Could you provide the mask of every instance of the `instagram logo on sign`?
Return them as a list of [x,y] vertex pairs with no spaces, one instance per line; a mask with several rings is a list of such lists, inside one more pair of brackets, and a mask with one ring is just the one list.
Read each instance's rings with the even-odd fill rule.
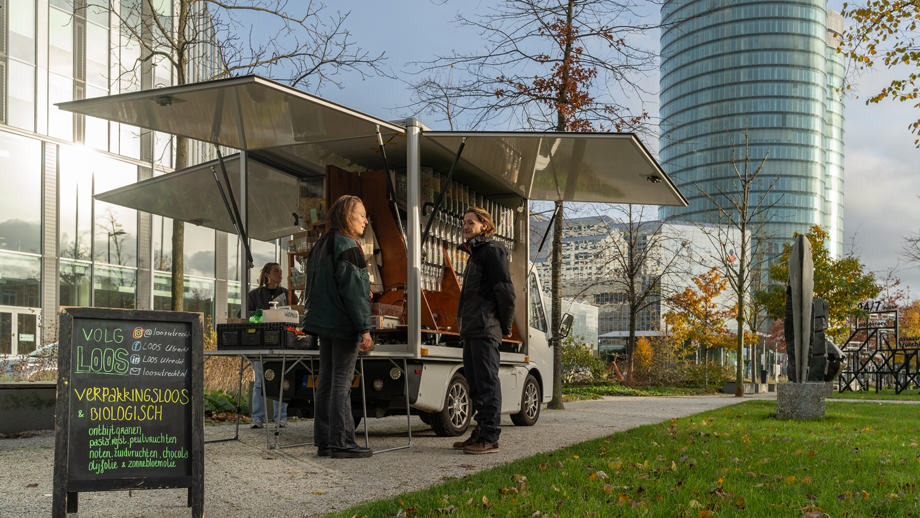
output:
[[152,330],[150,329],[146,329],[144,335],[146,337],[150,337],[152,334]]
[[143,337],[144,329],[140,327],[136,327],[133,333],[133,336],[135,339]]

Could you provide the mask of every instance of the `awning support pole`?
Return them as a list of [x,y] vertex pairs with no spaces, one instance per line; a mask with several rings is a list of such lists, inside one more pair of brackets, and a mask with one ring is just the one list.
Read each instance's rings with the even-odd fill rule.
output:
[[248,240],[243,237],[243,233],[233,213],[222,185],[215,169],[212,165],[211,170],[213,174],[223,201],[239,237],[243,243],[248,263],[251,269],[253,262],[249,245]]
[[[433,206],[432,212],[427,221],[421,244],[424,247],[429,235],[432,224],[439,209],[445,193],[451,180],[455,168],[458,163],[464,148],[467,137],[462,137],[461,143],[459,147],[447,176],[446,180],[440,191],[438,196]],[[422,215],[425,216],[424,206]]]
[[376,133],[381,154],[383,159],[389,196],[391,203],[391,207],[403,240],[404,247],[408,252],[408,243],[406,234],[399,211],[395,189],[390,173],[385,148],[380,131],[379,124],[376,127]]
[[[227,185],[227,190],[229,193],[229,202],[215,170],[213,167],[211,169],[217,183],[221,196],[239,237],[243,243],[246,254],[247,263],[249,268],[253,268],[253,260],[245,227],[242,223],[239,210],[236,201],[222,155],[219,148],[216,144],[215,148],[224,179]],[[241,160],[245,159],[241,155]]]
[[528,280],[536,264],[536,260],[539,256],[545,243],[547,237],[549,233],[553,228],[553,224],[554,220],[558,213],[558,205],[554,210],[553,215],[549,221],[546,232],[545,232],[541,241],[535,257],[533,259],[530,270],[527,276]]

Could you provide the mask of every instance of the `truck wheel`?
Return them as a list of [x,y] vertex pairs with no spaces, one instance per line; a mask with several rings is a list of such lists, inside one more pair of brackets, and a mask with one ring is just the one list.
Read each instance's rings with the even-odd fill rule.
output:
[[533,426],[537,421],[540,414],[542,399],[539,384],[534,376],[528,375],[525,380],[522,396],[521,407],[521,411],[510,416],[513,423],[518,426]]
[[465,377],[458,372],[453,377],[448,385],[444,408],[441,412],[429,413],[430,424],[436,435],[443,437],[459,436],[466,432],[471,419],[472,405],[469,394],[469,388]]

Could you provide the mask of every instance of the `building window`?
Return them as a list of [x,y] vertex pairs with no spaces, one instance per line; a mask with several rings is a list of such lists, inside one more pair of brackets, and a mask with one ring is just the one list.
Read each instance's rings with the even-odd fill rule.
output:
[[192,276],[213,278],[215,274],[215,230],[186,223],[184,227],[184,273]]
[[[213,319],[215,286],[215,282],[211,279],[199,279],[186,276],[184,282],[183,310],[203,313],[206,319]],[[154,274],[154,310],[171,310],[171,276],[163,274]]]
[[97,265],[94,268],[94,307],[102,307],[124,309],[134,309],[136,305],[136,271],[128,268],[119,268]]
[[37,254],[41,254],[41,142],[34,140],[0,132],[0,183],[3,187],[0,191],[0,250],[5,250]]
[[0,252],[0,306],[8,306],[37,308],[41,307],[40,300],[41,272],[41,259],[37,257],[7,252]]
[[91,306],[91,294],[90,290],[91,282],[91,263],[86,263],[61,259],[60,264],[60,306]]

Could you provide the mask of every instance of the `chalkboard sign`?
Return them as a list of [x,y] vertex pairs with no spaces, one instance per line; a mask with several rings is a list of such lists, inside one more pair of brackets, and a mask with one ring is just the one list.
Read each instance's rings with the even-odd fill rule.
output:
[[54,517],[78,511],[78,492],[133,489],[189,488],[189,504],[195,516],[203,516],[203,326],[201,313],[122,310],[94,308],[66,308],[61,312],[56,416],[56,438],[54,492]]

